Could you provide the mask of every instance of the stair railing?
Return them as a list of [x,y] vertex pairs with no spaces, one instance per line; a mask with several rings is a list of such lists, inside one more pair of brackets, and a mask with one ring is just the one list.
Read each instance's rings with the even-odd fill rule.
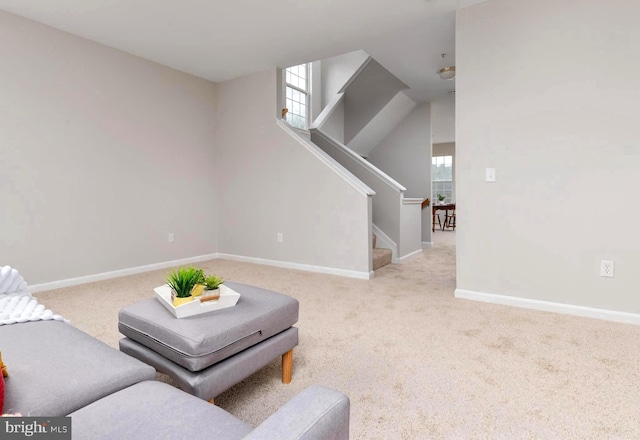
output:
[[372,207],[372,221],[395,245],[394,262],[405,255],[400,244],[403,242],[402,237],[403,210],[406,211],[406,205],[403,201],[406,188],[343,144],[323,132],[318,128],[310,129],[311,141],[333,158],[375,192]]

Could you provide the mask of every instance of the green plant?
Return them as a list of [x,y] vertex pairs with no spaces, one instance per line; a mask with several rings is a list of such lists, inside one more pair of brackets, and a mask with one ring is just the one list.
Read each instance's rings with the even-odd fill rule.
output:
[[438,200],[440,201],[444,201],[446,198],[446,196],[442,194],[439,193],[438,196]]
[[211,275],[206,277],[204,283],[207,291],[208,290],[213,290],[218,288],[224,282],[222,278],[215,275]]
[[195,285],[199,283],[204,276],[202,270],[190,267],[188,268],[179,268],[171,272],[166,279],[167,285],[174,291],[177,298],[186,298],[190,296]]
[[205,275],[203,270],[201,269],[195,269],[197,273],[197,284],[205,284]]

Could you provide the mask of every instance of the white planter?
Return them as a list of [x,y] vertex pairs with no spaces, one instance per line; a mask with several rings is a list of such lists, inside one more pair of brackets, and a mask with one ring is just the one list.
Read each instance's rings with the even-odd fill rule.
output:
[[157,298],[161,303],[168,310],[177,318],[183,318],[222,309],[235,306],[241,295],[223,284],[219,287],[220,293],[220,298],[216,300],[203,301],[199,298],[194,298],[194,300],[174,308],[171,297],[171,289],[167,284],[154,289]]

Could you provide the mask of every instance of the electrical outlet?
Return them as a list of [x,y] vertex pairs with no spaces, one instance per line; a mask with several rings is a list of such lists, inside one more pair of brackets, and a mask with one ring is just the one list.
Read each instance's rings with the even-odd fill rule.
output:
[[600,276],[603,277],[609,277],[613,278],[614,276],[614,261],[603,260],[601,261],[600,270]]
[[279,243],[283,243],[283,234],[281,233],[277,233],[277,242]]
[[169,233],[168,236],[168,241],[169,243],[173,243],[175,240],[175,238],[174,233]]
[[496,182],[496,169],[494,168],[486,168],[485,178],[486,182]]

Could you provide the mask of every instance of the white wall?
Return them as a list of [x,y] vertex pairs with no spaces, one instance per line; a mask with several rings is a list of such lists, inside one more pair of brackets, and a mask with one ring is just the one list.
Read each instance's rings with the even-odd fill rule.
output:
[[[348,184],[275,124],[277,71],[273,69],[218,84],[218,143],[224,146],[215,159],[223,165],[216,174],[220,191],[219,232],[220,253],[266,260],[288,262],[343,270],[368,275],[371,267],[370,248],[371,233],[369,224],[370,200]],[[283,233],[283,243],[277,243],[277,233]]]
[[422,199],[404,199],[400,212],[400,231],[399,254],[400,258],[406,257],[414,254],[422,248],[422,222],[423,210],[421,206]]
[[322,131],[336,140],[342,143],[344,142],[344,102],[341,100],[335,107],[333,111],[325,121],[322,125]]
[[[214,141],[215,127],[215,86],[211,83],[4,12],[0,12],[0,120],[0,264],[17,267],[30,285],[217,252],[217,199],[214,177],[217,167]],[[169,232],[175,233],[175,243],[169,244],[166,237]]]
[[361,181],[375,192],[373,199],[372,218],[374,224],[396,244],[400,245],[400,228],[401,224],[400,209],[402,201],[404,188],[387,176],[382,174],[365,160],[353,153],[349,154],[349,150],[345,146],[341,148],[335,144],[336,139],[329,139],[323,131],[311,131],[311,140]]
[[[429,198],[431,193],[431,146],[430,139],[431,135],[430,106],[427,102],[414,107],[410,113],[369,153],[368,160],[377,167],[406,187],[405,197]],[[431,242],[431,215],[429,207],[425,207],[419,217],[422,218],[421,235],[421,241],[426,243]],[[413,245],[408,247],[405,243],[403,249],[411,249]]]
[[417,104],[403,92],[398,92],[381,111],[376,114],[354,138],[349,142],[348,147],[362,156],[367,157],[373,149],[407,117]]
[[431,101],[432,141],[434,144],[443,143],[451,143],[455,142],[455,95],[447,95]]
[[371,60],[348,86],[345,91],[344,102],[344,141],[347,145],[389,102],[400,91],[408,87],[375,60]]
[[[640,148],[638,144],[640,81],[640,27],[636,24],[640,13],[640,2],[624,0],[557,1],[493,0],[457,11],[456,54],[457,74],[456,123],[458,216],[465,226],[457,231],[457,289],[629,312],[639,313],[640,255],[640,210],[633,199],[640,182]],[[615,279],[599,277],[601,259],[615,260]],[[485,167],[496,167],[497,183],[484,183]]]
[[369,161],[401,184],[406,187],[405,197],[425,198],[430,197],[431,168],[430,119],[430,107],[428,103],[424,103],[415,107],[408,116],[395,127],[371,152],[368,157]]
[[321,60],[321,107],[324,108],[342,88],[353,75],[369,57],[367,53],[361,50],[351,52]]
[[323,107],[322,100],[322,70],[321,61],[315,61],[310,63],[310,100],[311,104],[309,125],[311,125],[315,119],[319,116]]

